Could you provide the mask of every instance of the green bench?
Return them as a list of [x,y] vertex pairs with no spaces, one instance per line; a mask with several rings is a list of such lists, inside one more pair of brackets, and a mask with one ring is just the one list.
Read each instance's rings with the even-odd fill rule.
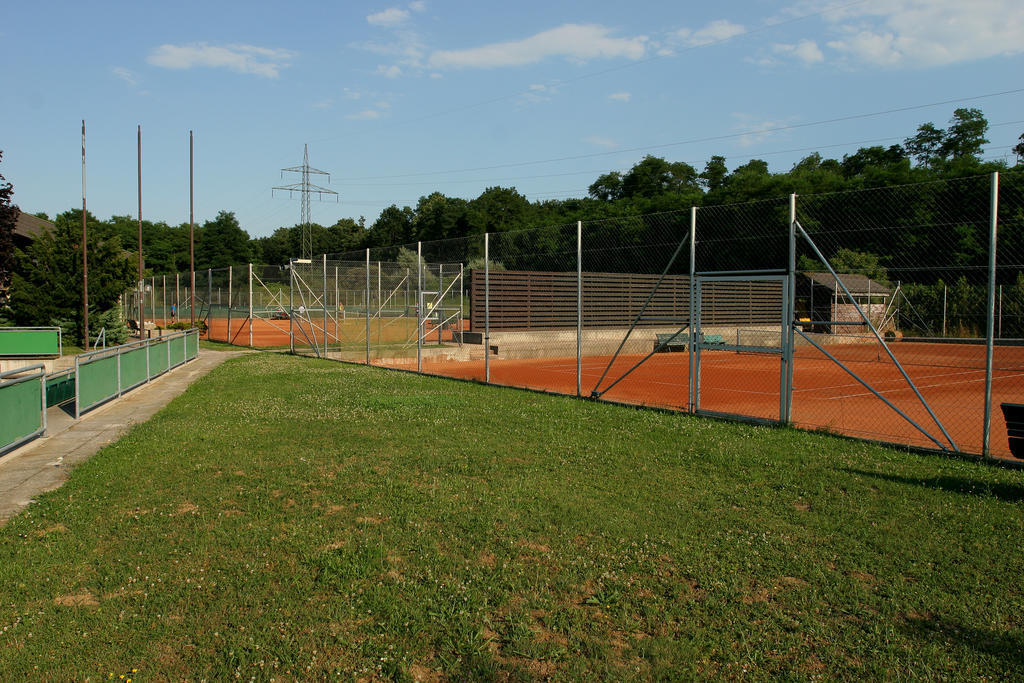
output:
[[[689,333],[682,332],[677,334],[669,333],[657,333],[654,345],[655,351],[673,352],[674,351],[685,351],[688,347]],[[719,334],[709,334],[701,333],[700,338],[700,344],[703,346],[716,345],[724,345],[725,341],[723,335]]]

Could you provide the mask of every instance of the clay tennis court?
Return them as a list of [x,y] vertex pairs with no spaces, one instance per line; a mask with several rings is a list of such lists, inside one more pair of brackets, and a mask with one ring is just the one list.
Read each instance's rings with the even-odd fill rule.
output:
[[[813,348],[798,347],[794,363],[793,425],[807,429],[823,429],[851,436],[931,448],[938,446],[832,361]],[[975,453],[982,452],[985,366],[983,346],[904,342],[890,345],[901,364],[960,450]],[[730,351],[703,351],[701,361],[700,410],[774,420],[779,418],[780,364],[778,356]],[[689,388],[688,353],[659,353],[650,358],[601,397],[616,402],[688,410]],[[827,348],[859,376],[943,444],[945,438],[898,369],[876,345],[845,345]],[[490,377],[491,383],[576,395],[576,357],[506,360],[491,358]],[[1020,401],[1017,390],[1024,375],[1024,347],[995,347],[990,448],[994,455],[1010,457],[1005,424],[998,403]],[[424,373],[484,380],[484,361],[459,362],[423,360]],[[585,357],[582,362],[582,394],[588,396],[609,364],[610,356]],[[617,357],[600,387],[607,387],[644,356]],[[415,361],[392,359],[380,364],[415,369]]]
[[[800,346],[795,350],[792,419],[795,427],[821,429],[855,437],[938,449],[938,445],[863,386],[860,382],[812,347]],[[959,450],[981,454],[983,441],[985,345],[900,341],[889,346]],[[701,411],[773,420],[779,419],[780,361],[775,355],[706,349],[702,354],[699,405]],[[581,393],[588,397],[604,373],[601,390],[620,380],[600,397],[611,401],[689,411],[689,359],[687,353],[657,353],[620,381],[621,377],[644,356],[623,354],[608,368],[610,356],[583,357]],[[877,344],[838,344],[825,348],[947,448],[948,442],[897,367]],[[494,384],[576,395],[576,356],[521,359],[491,358],[490,381]],[[1000,402],[1022,402],[1018,388],[1024,380],[1024,346],[995,346],[994,355],[992,414],[990,445],[992,455],[1011,457]],[[423,357],[423,373],[484,381],[484,360],[454,361]],[[252,326],[254,347],[280,347],[289,345],[288,320],[255,319]],[[415,344],[404,351],[371,361],[377,365],[415,370]],[[365,342],[363,319],[340,321],[340,329],[328,320],[329,335],[348,334],[354,342]],[[380,333],[371,321],[371,343],[408,340],[408,331],[402,326],[383,327]],[[230,342],[248,345],[249,321],[231,320]],[[227,319],[210,319],[210,339],[229,340]],[[309,333],[322,343],[319,328]],[[297,343],[308,345],[299,334]]]

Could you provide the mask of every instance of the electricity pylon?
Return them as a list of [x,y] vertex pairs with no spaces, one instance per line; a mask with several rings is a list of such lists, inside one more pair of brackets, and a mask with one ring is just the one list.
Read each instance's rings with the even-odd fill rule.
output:
[[310,174],[319,174],[328,176],[328,184],[331,180],[328,172],[310,167],[308,161],[308,145],[304,145],[304,158],[302,166],[281,169],[283,178],[283,172],[294,172],[301,173],[301,182],[272,188],[272,195],[274,190],[288,191],[290,197],[293,192],[298,192],[302,194],[300,223],[302,232],[301,237],[301,259],[308,259],[312,258],[312,245],[310,199],[310,194],[318,194],[318,199],[322,199],[324,194],[338,196],[338,192],[310,183]]

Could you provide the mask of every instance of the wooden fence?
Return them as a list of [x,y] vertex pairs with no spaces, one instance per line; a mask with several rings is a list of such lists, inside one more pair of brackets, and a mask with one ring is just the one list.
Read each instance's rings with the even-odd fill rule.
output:
[[[685,321],[689,316],[689,276],[669,275],[664,278],[645,311],[644,305],[658,281],[658,274],[584,272],[582,276],[583,326],[589,328],[629,327],[643,309],[643,318],[638,325],[650,327],[672,327],[672,320]],[[558,329],[575,327],[577,323],[577,276],[575,272],[503,271],[490,272],[490,326],[492,330],[515,329]],[[770,282],[705,282],[702,289],[702,325],[742,325],[779,324],[781,316],[781,285]],[[485,286],[483,270],[471,270],[469,276],[471,326],[473,330],[483,330],[485,321]]]

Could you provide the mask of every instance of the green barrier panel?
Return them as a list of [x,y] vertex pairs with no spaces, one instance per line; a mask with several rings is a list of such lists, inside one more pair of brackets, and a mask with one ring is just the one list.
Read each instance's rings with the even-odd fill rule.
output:
[[48,377],[46,381],[46,406],[50,407],[61,404],[74,398],[75,394],[75,374],[73,372],[51,378]]
[[169,342],[163,341],[151,344],[148,348],[149,357],[150,377],[154,377],[164,372],[168,369],[168,346]]
[[43,430],[43,416],[41,404],[41,388],[42,376],[33,379],[0,386],[0,452],[9,447]]
[[79,366],[79,382],[78,409],[80,413],[118,394],[117,369],[117,356],[111,356]]
[[0,328],[0,356],[33,356],[60,355],[60,336],[59,329],[38,329]]
[[197,357],[198,353],[198,333],[191,333],[186,335],[186,355],[188,359],[193,359]]
[[185,359],[185,337],[180,337],[169,341],[170,347],[170,362],[172,367],[183,363]]
[[120,389],[122,392],[148,381],[147,360],[147,348],[141,347],[122,353],[120,359]]

